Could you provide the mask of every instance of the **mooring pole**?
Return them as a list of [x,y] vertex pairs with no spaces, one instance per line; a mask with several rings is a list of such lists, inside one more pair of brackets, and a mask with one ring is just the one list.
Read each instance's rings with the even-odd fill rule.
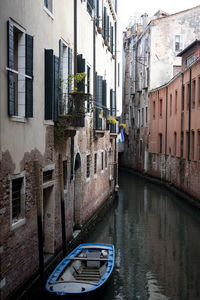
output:
[[66,235],[65,218],[65,211],[64,194],[64,188],[63,171],[63,167],[62,154],[59,154],[59,165],[60,181],[60,185],[61,203],[61,214],[62,232],[62,239],[63,257],[67,256],[66,255]]
[[39,259],[39,263],[40,279],[42,284],[44,285],[45,281],[44,270],[44,260],[43,241],[43,231],[42,218],[41,199],[40,177],[40,169],[38,160],[37,160],[35,161],[34,162],[35,175],[36,193],[37,211],[37,216],[38,234],[38,241]]

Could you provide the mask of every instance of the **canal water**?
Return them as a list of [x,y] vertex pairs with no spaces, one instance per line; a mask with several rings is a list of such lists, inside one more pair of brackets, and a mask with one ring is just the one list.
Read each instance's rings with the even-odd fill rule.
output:
[[120,188],[118,201],[105,218],[96,228],[95,232],[91,235],[87,242],[97,242],[114,244],[116,249],[116,265],[113,273],[108,283],[101,296],[101,300],[147,300],[163,300],[167,299],[176,300],[196,300],[200,299],[200,216],[173,194],[162,187],[153,184],[131,174],[120,172],[119,181]]

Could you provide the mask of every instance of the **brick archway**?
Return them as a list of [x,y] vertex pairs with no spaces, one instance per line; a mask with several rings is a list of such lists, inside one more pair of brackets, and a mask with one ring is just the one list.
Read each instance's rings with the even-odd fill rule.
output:
[[73,221],[74,225],[74,229],[77,229],[81,227],[82,223],[82,213],[81,215],[82,209],[82,181],[81,162],[81,158],[79,153],[76,154],[74,172],[75,176],[74,185],[74,219]]

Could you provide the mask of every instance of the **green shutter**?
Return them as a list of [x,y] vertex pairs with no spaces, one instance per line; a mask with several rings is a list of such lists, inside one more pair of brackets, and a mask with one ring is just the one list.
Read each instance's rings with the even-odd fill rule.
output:
[[96,19],[97,17],[96,22],[96,26],[99,27],[99,22],[100,24],[99,19],[100,18],[99,11],[99,0],[96,0]]
[[59,104],[58,102],[59,111],[60,115],[63,111],[62,103],[63,95],[63,81],[62,83],[63,77],[63,44],[62,40],[59,40]]
[[111,47],[111,53],[113,53],[113,26],[111,26],[111,35],[110,39],[111,39],[110,43]]
[[113,91],[114,90],[110,89],[110,115],[113,115]]
[[[68,48],[68,75],[72,75],[72,49],[70,48]],[[70,82],[68,82],[68,87],[69,93],[72,89],[72,83]]]
[[28,117],[33,117],[33,41],[33,37],[27,34],[26,35],[26,75],[31,76],[32,78],[32,79],[26,78],[26,86],[25,84],[26,91],[26,95],[25,116]]
[[[86,69],[85,71],[85,63],[86,65],[85,58],[84,60],[81,54],[79,55],[77,55],[77,73],[85,73]],[[78,91],[85,92],[85,77],[82,81],[77,84]]]
[[102,101],[103,107],[106,108],[107,106],[107,85],[106,80],[103,80],[102,84],[103,90],[103,92],[102,99],[103,97]]
[[107,27],[107,11],[106,7],[104,7],[104,11],[103,24],[103,36],[105,41],[107,39],[107,35],[106,31]]
[[[15,113],[15,105],[14,86],[14,75],[12,72],[8,71],[8,114],[10,115],[14,115]],[[7,25],[8,35],[8,67],[12,69],[14,69],[14,41],[13,24],[8,21]]]
[[54,104],[53,119],[54,121],[58,121],[58,105],[59,89],[59,58],[55,56],[54,57]]
[[107,29],[106,30],[108,43],[110,40],[110,35],[109,37],[110,33],[109,30],[110,25],[109,16],[107,16]]
[[53,50],[51,49],[47,50],[46,48],[45,50],[45,120],[52,120],[53,118],[54,99],[54,61]]

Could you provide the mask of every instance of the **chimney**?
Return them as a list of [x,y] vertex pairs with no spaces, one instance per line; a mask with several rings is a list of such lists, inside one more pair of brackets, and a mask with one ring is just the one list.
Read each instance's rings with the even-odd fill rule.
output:
[[142,30],[144,31],[148,24],[148,15],[149,14],[145,13],[141,16],[142,20]]

